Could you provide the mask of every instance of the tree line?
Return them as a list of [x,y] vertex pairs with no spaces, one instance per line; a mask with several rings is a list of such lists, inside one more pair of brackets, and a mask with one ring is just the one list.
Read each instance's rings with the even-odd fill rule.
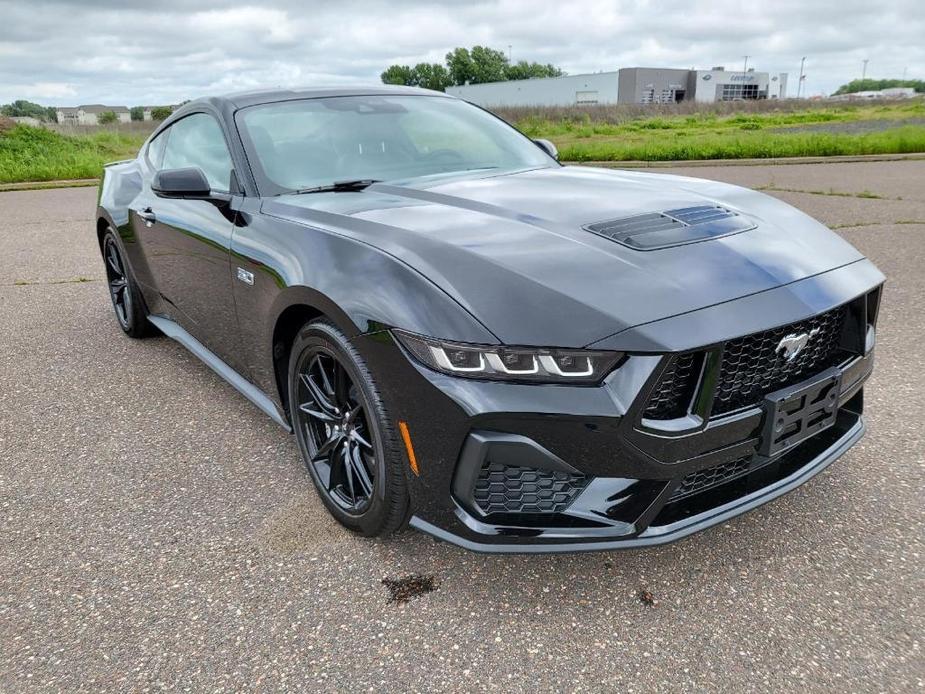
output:
[[475,46],[470,49],[458,47],[446,54],[444,63],[419,63],[413,66],[394,64],[381,73],[382,83],[421,87],[443,92],[449,86],[480,83],[561,76],[565,74],[561,69],[551,64],[542,64],[535,62],[519,61],[512,64],[505,52],[482,46]]
[[[57,107],[47,107],[25,100],[17,100],[8,104],[0,105],[0,115],[10,117],[32,117],[44,122],[57,122]],[[151,108],[151,118],[157,122],[165,119],[172,113],[172,108],[168,106],[160,106]],[[98,114],[97,123],[102,124],[114,123],[119,119],[114,111],[106,111]],[[144,107],[140,106],[130,108],[130,116],[132,121],[144,121]]]
[[925,80],[880,79],[867,78],[865,79],[856,79],[846,84],[839,87],[833,95],[850,94],[865,91],[877,91],[890,88],[905,87],[913,87],[916,93],[925,93]]

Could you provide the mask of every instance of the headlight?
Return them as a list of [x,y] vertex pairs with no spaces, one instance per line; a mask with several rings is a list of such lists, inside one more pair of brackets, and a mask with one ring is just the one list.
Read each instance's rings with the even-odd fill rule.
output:
[[445,341],[394,330],[393,333],[399,341],[417,360],[436,371],[455,376],[482,379],[552,383],[598,383],[612,370],[623,357],[623,353],[606,351],[509,347],[497,345],[476,345]]

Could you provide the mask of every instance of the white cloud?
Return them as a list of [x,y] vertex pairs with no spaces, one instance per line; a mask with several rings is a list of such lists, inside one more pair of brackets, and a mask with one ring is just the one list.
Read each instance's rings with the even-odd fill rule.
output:
[[24,87],[22,93],[24,97],[32,99],[56,99],[66,97],[76,96],[78,93],[74,85],[68,83],[56,82],[36,82]]
[[24,97],[53,105],[101,102],[127,105],[175,102],[211,93],[258,87],[377,82],[379,73],[390,64],[440,60],[453,47],[481,44],[512,51],[513,58],[551,62],[574,74],[630,66],[707,67],[715,65],[740,66],[746,53],[755,69],[789,73],[794,86],[801,56],[807,56],[807,94],[827,92],[860,75],[862,59],[869,58],[868,76],[899,77],[906,68],[910,77],[925,78],[925,17],[920,0],[895,0],[875,6],[867,0],[780,0],[774,3],[742,3],[737,0],[672,0],[633,2],[626,0],[498,0],[418,2],[414,0],[336,0],[198,1],[194,10],[186,0],[29,0],[0,0],[0,103]]

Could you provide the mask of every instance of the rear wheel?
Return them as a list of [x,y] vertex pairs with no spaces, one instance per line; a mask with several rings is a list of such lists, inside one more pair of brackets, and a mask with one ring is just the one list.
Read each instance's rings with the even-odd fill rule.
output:
[[134,338],[140,338],[154,333],[153,327],[147,319],[147,313],[142,295],[133,277],[112,229],[108,228],[103,238],[102,249],[106,272],[108,291],[118,323],[124,332]]
[[399,528],[406,519],[409,502],[400,446],[373,378],[361,356],[340,330],[323,319],[306,324],[295,339],[289,362],[289,398],[291,418],[301,453],[322,500],[335,518],[346,527],[367,536],[384,536]]

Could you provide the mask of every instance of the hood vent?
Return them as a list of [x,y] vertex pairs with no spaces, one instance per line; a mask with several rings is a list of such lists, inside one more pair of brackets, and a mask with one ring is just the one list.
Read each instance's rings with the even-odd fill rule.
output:
[[740,215],[720,206],[710,205],[683,208],[657,213],[651,213],[586,225],[585,229],[638,250],[654,250],[713,239],[754,229],[756,225]]

